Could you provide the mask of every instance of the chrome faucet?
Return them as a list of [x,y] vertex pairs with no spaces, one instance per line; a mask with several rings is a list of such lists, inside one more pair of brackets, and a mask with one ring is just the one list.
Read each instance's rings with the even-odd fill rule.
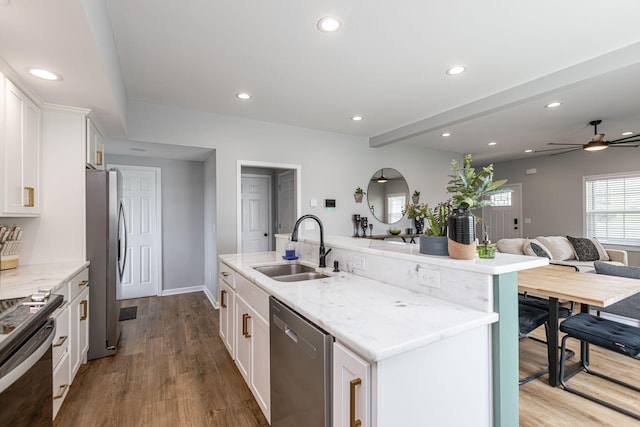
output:
[[300,223],[306,219],[312,219],[316,221],[319,225],[320,231],[320,237],[319,260],[319,267],[322,268],[326,267],[326,257],[332,250],[325,251],[324,240],[324,232],[323,225],[321,221],[316,215],[306,214],[299,218],[295,223],[291,237],[291,241],[298,241],[298,230]]

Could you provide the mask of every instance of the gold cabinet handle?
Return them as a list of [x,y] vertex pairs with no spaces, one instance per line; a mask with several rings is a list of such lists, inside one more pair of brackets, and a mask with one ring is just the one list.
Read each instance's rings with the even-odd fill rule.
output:
[[83,306],[83,313],[81,317],[80,316],[80,321],[83,321],[87,319],[88,313],[88,302],[87,300],[83,300],[79,303]]
[[221,273],[224,278],[225,276],[225,278],[229,276],[229,273],[227,272],[223,272]]
[[23,206],[26,207],[34,207],[35,205],[35,191],[34,187],[24,187],[24,190],[26,190],[28,194],[28,202]]
[[223,308],[227,308],[226,302],[225,301],[225,297],[227,293],[227,291],[225,290],[221,290],[221,307]]
[[68,387],[68,384],[64,384],[59,387],[59,391],[58,394],[53,396],[53,399],[59,399],[63,397],[65,392]]
[[356,419],[356,387],[362,384],[362,380],[359,378],[350,381],[350,427],[359,427],[362,423],[360,419]]
[[58,342],[53,344],[52,346],[55,347],[61,347],[65,342],[67,340],[68,336],[61,336]]
[[248,319],[251,319],[251,316],[248,314],[243,314],[242,317],[243,321],[243,325],[242,332],[244,337],[247,338],[251,338],[251,336],[249,332],[248,331]]
[[96,152],[97,158],[96,165],[98,166],[102,166],[103,164],[103,153],[101,150],[97,150]]
[[85,281],[80,281],[82,282],[78,283],[78,286],[83,287],[81,286],[85,286],[90,282],[87,280],[83,280]]

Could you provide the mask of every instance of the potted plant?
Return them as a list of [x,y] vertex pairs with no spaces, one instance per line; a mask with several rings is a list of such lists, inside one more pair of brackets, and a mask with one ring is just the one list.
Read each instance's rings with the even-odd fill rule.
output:
[[420,191],[416,190],[413,192],[412,199],[413,204],[417,205],[419,203],[419,199],[421,194]]
[[354,194],[355,202],[357,203],[361,203],[364,195],[366,194],[362,188],[358,186],[355,191]]
[[493,165],[485,166],[479,172],[471,166],[471,155],[467,154],[464,158],[462,169],[460,168],[456,160],[452,160],[452,170],[451,179],[448,183],[447,192],[453,195],[453,211],[449,217],[448,222],[449,252],[453,258],[462,259],[474,259],[476,252],[475,221],[474,215],[469,211],[489,205],[489,201],[483,198],[488,193],[494,191],[507,182],[506,180],[493,181]]
[[408,219],[413,219],[414,226],[417,234],[422,234],[424,227],[424,219],[426,218],[428,210],[428,204],[407,204],[405,207],[405,212]]
[[432,209],[428,207],[426,217],[428,225],[425,235],[420,237],[420,253],[445,256],[449,255],[448,251],[447,232],[447,227],[448,217],[452,210],[452,199],[439,203]]

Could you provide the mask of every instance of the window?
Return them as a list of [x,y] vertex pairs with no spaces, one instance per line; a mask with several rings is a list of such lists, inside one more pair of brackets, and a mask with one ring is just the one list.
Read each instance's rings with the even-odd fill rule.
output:
[[613,175],[585,177],[585,236],[597,238],[604,243],[640,246],[640,172]]
[[511,197],[512,191],[504,191],[491,194],[489,198],[490,202],[490,206],[495,207],[508,207],[512,206],[512,199]]
[[406,200],[404,195],[389,195],[388,198],[388,202],[389,210],[388,214],[387,223],[392,224],[402,219],[404,212],[403,210],[405,206]]

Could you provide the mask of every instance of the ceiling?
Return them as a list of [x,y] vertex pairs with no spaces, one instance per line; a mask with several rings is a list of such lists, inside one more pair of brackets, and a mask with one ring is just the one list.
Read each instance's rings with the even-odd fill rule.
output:
[[[477,161],[501,161],[536,155],[523,153],[525,149],[546,149],[548,143],[587,143],[593,132],[587,122],[602,118],[599,130],[614,140],[624,131],[640,132],[640,33],[636,30],[640,4],[629,0],[598,1],[594,0],[544,0],[518,3],[511,0],[406,1],[361,0],[312,2],[275,0],[271,1],[137,0],[12,0],[0,8],[0,56],[8,69],[46,102],[92,108],[110,136],[126,146],[126,101],[138,101],[317,129],[370,138],[370,145],[408,144],[472,154]],[[59,82],[40,81],[28,75],[27,67],[45,67],[65,77]],[[315,24],[326,15],[338,17],[344,25],[337,33],[320,33]],[[463,75],[447,76],[444,70],[459,63],[469,68]],[[253,99],[243,102],[234,96],[239,92],[249,92]],[[549,102],[562,101],[556,109],[543,108]],[[353,115],[363,115],[363,121],[351,121]]]

